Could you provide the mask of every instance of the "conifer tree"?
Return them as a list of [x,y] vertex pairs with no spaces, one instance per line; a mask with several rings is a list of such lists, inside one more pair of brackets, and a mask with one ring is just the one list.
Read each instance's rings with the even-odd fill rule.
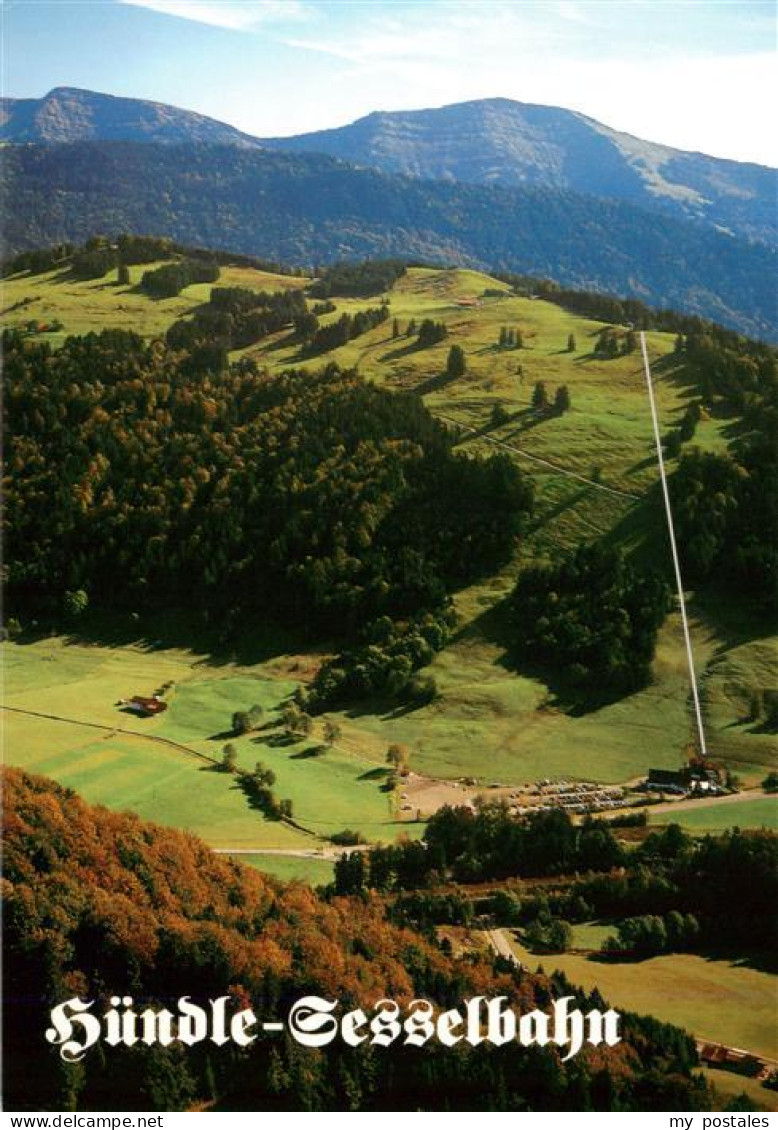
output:
[[466,371],[466,360],[464,352],[460,346],[456,345],[452,345],[449,351],[446,368],[446,373],[448,377],[455,378],[463,376]]
[[538,380],[534,387],[532,398],[532,407],[538,411],[545,411],[549,405],[549,401],[548,396],[544,382]]
[[554,409],[557,414],[562,414],[570,409],[570,397],[567,385],[561,385],[556,390],[554,400]]

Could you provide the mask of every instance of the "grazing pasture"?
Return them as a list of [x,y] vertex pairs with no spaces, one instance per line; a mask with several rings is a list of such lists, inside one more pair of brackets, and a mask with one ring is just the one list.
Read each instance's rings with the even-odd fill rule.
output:
[[753,829],[766,828],[774,831],[778,830],[778,795],[765,796],[752,799],[745,799],[736,803],[706,804],[696,808],[686,808],[676,813],[650,814],[650,824],[677,823],[693,834],[718,834],[729,828]]
[[[29,645],[5,643],[5,741],[7,761],[77,789],[87,800],[192,831],[216,847],[301,848],[350,826],[372,839],[392,841],[401,827],[395,822],[393,794],[382,791],[384,772],[376,773],[376,762],[344,749],[311,757],[316,738],[288,742],[278,725],[278,709],[296,688],[292,681],[269,677],[263,671],[210,666],[200,657],[181,652],[74,645],[55,638]],[[292,800],[294,818],[304,831],[278,820],[269,820],[251,805],[236,776],[218,770],[224,745],[230,741],[237,747],[239,767],[251,771],[259,760],[276,773],[275,795]],[[130,693],[149,693],[170,682],[168,712],[143,720],[121,710],[116,703]],[[241,738],[230,735],[232,713],[258,704],[266,711],[262,729]]]
[[590,991],[596,987],[614,1008],[652,1015],[663,1021],[677,1025],[699,1037],[742,1048],[773,1059],[778,1058],[778,1034],[774,1023],[778,1003],[778,980],[775,976],[738,963],[721,960],[711,960],[692,954],[665,955],[638,962],[602,962],[575,954],[534,955],[512,936],[505,932],[519,960],[532,970],[541,965],[546,971],[561,970],[572,983]]
[[[58,321],[62,323],[62,330],[35,335],[56,347],[67,336],[98,332],[109,327],[133,331],[147,337],[162,335],[173,322],[189,314],[209,299],[211,284],[192,284],[174,298],[153,299],[140,290],[139,285],[142,275],[163,265],[163,261],[129,266],[130,284],[121,286],[117,281],[117,270],[113,269],[102,278],[83,280],[75,278],[68,269],[59,269],[35,275],[21,273],[2,280],[2,325],[11,328],[24,327],[33,321],[44,324]],[[236,286],[259,290],[276,291],[303,287],[308,280],[273,274],[245,267],[223,266],[216,286]]]
[[[645,775],[649,767],[678,767],[693,731],[683,639],[678,614],[672,611],[660,632],[650,685],[620,700],[572,713],[563,708],[537,672],[514,668],[508,651],[504,603],[522,567],[599,536],[659,568],[669,566],[669,548],[658,491],[656,456],[640,359],[635,351],[605,360],[594,348],[604,324],[569,313],[552,303],[513,294],[506,285],[476,270],[412,268],[384,295],[361,299],[334,298],[335,311],[320,318],[322,323],[389,301],[389,319],[333,352],[306,359],[292,333],[283,330],[233,355],[249,356],[272,374],[294,365],[317,370],[330,361],[356,366],[365,377],[388,388],[416,391],[439,418],[461,429],[458,446],[470,456],[504,450],[534,478],[537,510],[509,567],[454,595],[459,621],[453,639],[428,668],[439,686],[436,701],[417,709],[398,709],[392,703],[366,702],[336,715],[344,733],[337,749],[321,758],[301,757],[305,747],[284,749],[270,733],[236,743],[241,767],[264,760],[278,775],[277,795],[292,798],[296,819],[320,835],[353,824],[374,838],[391,838],[393,816],[379,782],[362,776],[382,764],[388,744],[403,741],[410,750],[412,768],[426,775],[518,784],[550,775],[617,783]],[[251,682],[258,672],[201,663],[196,672],[168,651],[139,651],[121,661],[105,653],[98,668],[91,653],[70,649],[53,663],[41,658],[39,644],[29,652],[27,680],[45,685],[50,710],[65,712],[81,694],[80,673],[89,666],[88,716],[112,725],[114,699],[128,693],[149,693],[183,664],[188,673],[163,719],[123,722],[214,752],[208,735],[222,730],[231,711],[253,705],[243,699],[251,688],[271,717],[275,698],[295,689],[292,681]],[[776,684],[776,646],[770,628],[742,607],[720,607],[690,596],[691,626],[710,753],[735,771],[747,785],[758,783],[775,761],[775,736],[747,717],[753,693]],[[5,322],[24,325],[28,318],[59,317],[67,334],[118,325],[153,336],[209,298],[209,284],[187,287],[178,298],[154,301],[136,289],[143,267],[132,267],[130,288],[116,286],[113,271],[102,280],[75,281],[62,272],[5,279]],[[662,431],[676,426],[695,396],[674,356],[672,334],[648,333]],[[270,290],[306,286],[306,280],[226,266],[217,284]],[[694,445],[725,451],[732,421],[706,412],[696,430]],[[570,391],[570,409],[562,414],[537,414],[531,403],[539,380],[552,398],[562,384]],[[426,318],[445,324],[449,336],[428,349],[406,331]],[[444,375],[450,345],[464,349],[467,371],[454,379]],[[263,835],[286,840],[302,834],[263,821]],[[499,347],[502,328],[521,332],[522,348]],[[34,689],[16,691],[11,667],[8,694],[40,703]],[[287,665],[305,672],[311,657],[300,652]],[[230,837],[219,819],[219,842]],[[35,298],[28,308],[17,305],[26,295]]]

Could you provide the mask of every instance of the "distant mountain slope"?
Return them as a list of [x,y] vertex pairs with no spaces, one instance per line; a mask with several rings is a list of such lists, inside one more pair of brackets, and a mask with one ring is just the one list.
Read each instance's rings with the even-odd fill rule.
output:
[[746,239],[778,244],[777,181],[775,169],[684,152],[618,132],[584,115],[561,108],[520,103],[500,97],[427,110],[373,113],[345,127],[284,138],[258,139],[211,118],[164,104],[60,86],[39,99],[0,99],[0,141],[10,143],[47,143],[117,140],[154,142],[224,144],[326,154],[356,164],[416,177],[509,187],[549,187],[629,202],[682,219],[702,220]]
[[130,98],[117,97],[76,88],[58,87],[39,99],[0,98],[0,141],[16,143],[44,142],[51,143],[97,140],[127,140],[172,143],[196,142],[258,147],[259,141],[230,126],[203,115],[161,103]]
[[116,142],[7,147],[3,156],[6,253],[69,239],[82,240],[97,232],[132,231],[171,236],[186,243],[220,247],[299,264],[314,264],[344,258],[400,256],[456,265],[486,266],[553,278],[565,285],[638,297],[652,304],[697,313],[755,336],[778,338],[775,304],[776,253],[764,245],[744,243],[704,225],[681,222],[622,203],[544,189],[504,189],[416,180],[356,169],[323,156],[296,155],[226,146],[172,146]]
[[505,99],[488,99],[427,110],[372,113],[348,126],[286,138],[265,139],[263,145],[288,151],[325,153],[353,163],[376,167],[386,172],[471,183],[510,186],[545,186],[629,201],[682,218],[702,219],[748,238],[774,243],[778,240],[776,209],[776,170],[677,150],[623,134],[579,113],[554,107],[519,103]]

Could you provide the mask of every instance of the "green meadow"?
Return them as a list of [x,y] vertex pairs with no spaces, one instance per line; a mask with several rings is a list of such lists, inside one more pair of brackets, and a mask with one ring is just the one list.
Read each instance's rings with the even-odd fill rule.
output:
[[301,856],[265,854],[257,853],[232,857],[242,865],[250,866],[283,881],[302,881],[312,886],[327,885],[333,881],[334,873],[334,863],[329,860]]
[[774,831],[778,830],[778,795],[765,796],[741,801],[736,803],[706,804],[698,808],[685,809],[676,814],[666,813],[653,815],[650,820],[650,824],[676,823],[693,833],[706,833],[717,834],[729,828],[753,829],[766,828]]
[[599,950],[606,938],[612,935],[615,931],[615,927],[607,923],[595,922],[579,923],[572,926],[572,940],[571,947],[576,950]]
[[[5,692],[4,732],[6,761],[73,787],[88,800],[194,832],[213,846],[223,848],[305,848],[345,828],[354,827],[372,840],[392,841],[403,827],[395,821],[394,796],[381,790],[385,775],[373,760],[346,749],[311,757],[317,738],[286,744],[277,725],[278,710],[297,685],[261,671],[210,666],[203,658],[182,652],[72,645],[55,638],[28,645],[4,644]],[[296,826],[266,818],[250,804],[236,777],[220,771],[216,765],[228,740],[236,746],[240,767],[251,771],[260,760],[277,774],[276,795],[292,799]],[[166,683],[172,683],[169,711],[155,718],[140,719],[117,708],[118,701],[133,694],[149,695]],[[230,737],[232,712],[261,704],[267,718],[261,731],[239,738]]]
[[[335,750],[311,757],[316,738],[289,746],[278,744],[277,709],[297,685],[269,664],[248,668],[210,663],[207,656],[171,649],[77,647],[54,641],[7,647],[7,700],[10,705],[132,731],[107,737],[99,731],[24,715],[8,715],[8,759],[74,784],[87,797],[196,831],[216,847],[297,847],[351,826],[373,840],[392,840],[398,831],[392,797],[381,790],[387,745],[399,741],[409,746],[412,769],[425,775],[517,784],[547,776],[623,783],[658,767],[679,766],[693,731],[686,660],[679,615],[671,612],[660,632],[650,684],[636,694],[576,715],[566,712],[540,677],[511,669],[506,656],[504,601],[523,566],[601,535],[652,564],[667,565],[670,553],[657,489],[658,471],[644,379],[638,352],[605,361],[592,353],[601,323],[573,315],[548,302],[512,295],[506,286],[478,271],[412,268],[388,294],[390,319],[331,354],[306,360],[286,330],[242,351],[273,374],[294,365],[314,370],[333,360],[388,388],[418,391],[434,414],[461,427],[459,446],[471,456],[506,450],[535,480],[538,507],[513,562],[498,575],[455,594],[459,622],[453,639],[430,665],[440,693],[433,703],[409,712],[372,702],[336,715],[344,733]],[[775,737],[747,720],[752,693],[776,684],[776,646],[768,627],[737,607],[718,608],[691,595],[690,619],[710,753],[734,769],[746,784],[757,784],[775,762]],[[4,279],[2,304],[7,325],[60,318],[64,335],[117,326],[154,336],[208,299],[209,285],[189,286],[175,299],[152,301],[136,288],[144,267],[132,267],[130,287],[116,286],[114,271],[104,279],[78,283],[62,272]],[[297,829],[254,812],[234,780],[209,768],[192,754],[220,755],[232,711],[257,703],[264,707],[268,728],[235,742],[242,768],[262,761],[277,774],[276,796],[292,799]],[[693,396],[673,360],[673,335],[650,333],[648,339],[663,432],[678,422]],[[155,720],[139,720],[117,712],[114,702],[129,693],[147,694],[168,681],[176,683],[170,711]],[[305,285],[306,280],[228,266],[217,284],[272,290]],[[565,383],[572,399],[568,413],[539,420],[529,409],[535,382],[543,380],[550,395]],[[404,331],[425,317],[446,323],[448,339],[422,351]],[[705,418],[693,442],[713,450],[725,450],[729,420]],[[451,343],[464,348],[468,371],[455,381],[440,379]],[[325,321],[380,303],[377,298],[339,299]],[[522,330],[523,349],[501,349],[496,345],[502,326]],[[310,656],[287,654],[285,670],[310,670]],[[147,741],[154,734],[190,747],[192,755]],[[762,810],[744,805],[738,820],[762,821]],[[498,405],[508,417],[495,427],[491,415]],[[62,334],[40,334],[55,345]],[[289,641],[279,642],[278,654],[289,652]],[[458,305],[478,298],[477,308]]]
[[[638,352],[610,360],[595,358],[592,347],[603,324],[569,314],[552,303],[509,295],[508,287],[477,271],[414,268],[388,294],[391,319],[326,356],[387,387],[420,391],[432,412],[463,427],[461,449],[474,454],[507,449],[536,482],[537,514],[512,565],[501,574],[455,596],[460,623],[456,638],[431,664],[441,695],[435,703],[413,713],[361,712],[351,720],[383,743],[402,740],[412,748],[415,769],[439,776],[471,775],[514,783],[550,774],[621,782],[656,767],[677,766],[692,733],[686,660],[679,615],[672,613],[661,631],[650,686],[620,701],[574,718],[557,708],[545,683],[506,667],[500,607],[523,565],[600,535],[654,564],[669,564],[669,545],[657,490],[658,470],[642,365]],[[752,690],[775,684],[776,648],[768,627],[742,615],[735,631],[715,610],[691,600],[690,615],[696,661],[703,689],[710,754],[733,766],[746,783],[756,783],[775,759],[775,738],[744,722]],[[673,364],[673,335],[650,332],[648,340],[662,430],[677,424],[693,394]],[[296,345],[280,335],[246,351],[274,372],[294,364],[317,368],[323,361],[301,359]],[[570,389],[571,411],[537,422],[530,410],[533,387],[540,379],[551,395],[561,383]],[[450,337],[430,349],[418,350],[403,335],[409,321],[427,317],[446,323]],[[711,450],[726,449],[727,419],[705,418],[693,442]],[[463,345],[468,372],[456,381],[439,381],[451,342]],[[525,347],[513,351],[497,348],[500,327],[520,327]],[[378,303],[374,300],[339,300],[331,318]],[[490,419],[497,404],[508,414],[508,422],[494,428]],[[480,297],[478,308],[461,308],[458,301]],[[392,337],[395,318],[401,336]],[[484,298],[485,289],[503,294]],[[576,349],[567,351],[571,333]],[[740,609],[727,614],[737,621]]]
[[778,1092],[764,1087],[759,1080],[750,1078],[725,1070],[702,1068],[702,1073],[710,1084],[714,1087],[719,1099],[717,1109],[724,1110],[732,1099],[745,1094],[758,1110],[778,1111]]
[[778,1058],[778,1032],[774,1023],[778,1002],[778,983],[775,976],[740,964],[688,954],[672,954],[629,963],[595,961],[577,954],[539,956],[531,953],[511,934],[505,931],[520,962],[532,969],[542,966],[548,972],[558,968],[575,984],[589,991],[596,987],[614,1008],[652,1015],[665,1022],[675,1024],[699,1037],[746,1049],[773,1059]]
[[[25,272],[0,280],[0,314],[4,326],[13,328],[22,327],[33,321],[45,324],[60,320],[62,331],[35,335],[56,346],[67,336],[98,332],[108,327],[130,330],[147,337],[162,335],[172,323],[190,313],[209,299],[211,284],[195,284],[185,288],[178,297],[153,300],[138,288],[143,272],[162,266],[161,262],[129,266],[130,285],[118,285],[116,269],[99,279],[81,280],[74,278],[68,269],[60,269],[34,275]],[[258,290],[279,290],[304,286],[308,280],[273,274],[244,267],[222,266],[218,286],[243,286]]]

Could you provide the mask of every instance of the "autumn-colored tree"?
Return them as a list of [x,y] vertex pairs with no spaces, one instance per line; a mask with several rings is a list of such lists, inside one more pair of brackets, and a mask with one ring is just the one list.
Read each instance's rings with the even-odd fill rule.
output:
[[[112,1048],[109,1076],[102,1055],[87,1055],[73,1072],[40,1043],[53,1007],[79,991],[123,983],[131,970],[133,996],[147,1008],[169,1007],[181,995],[200,1003],[226,995],[235,1009],[251,1007],[261,1016],[274,1016],[280,1002],[312,993],[331,999],[358,1001],[430,999],[439,1009],[476,994],[509,997],[522,1010],[548,1006],[549,978],[495,966],[492,958],[470,954],[464,961],[447,954],[411,925],[412,913],[401,926],[387,916],[382,900],[360,897],[365,885],[398,874],[410,885],[428,861],[424,845],[385,848],[383,857],[353,865],[357,897],[322,898],[300,882],[288,886],[216,853],[190,835],[84,803],[74,793],[40,777],[4,770],[4,976],[20,1006],[6,1032],[4,1099],[10,1109],[79,1110],[182,1110],[209,1102],[216,1093],[229,1094],[231,1106],[342,1110],[344,1059],[337,1041],[310,1056],[261,1041],[241,1052],[240,1064],[229,1047],[198,1054],[160,1045]],[[377,1072],[369,1048],[349,1052],[347,1075],[374,1108],[406,1110],[410,1088],[413,1104],[438,1104],[451,1078],[449,1056],[459,1056],[455,1065],[457,1093],[468,1109],[514,1109],[531,1091],[534,1110],[562,1102],[572,1110],[581,1084],[613,1095],[605,1105],[628,1109],[643,1102],[647,1084],[662,1109],[704,1109],[705,1094],[694,1081],[685,1038],[679,1031],[634,1017],[621,1047],[598,1049],[592,1075],[583,1057],[570,1069],[553,1050],[513,1048],[509,1057],[495,1056],[484,1047],[439,1056],[433,1046],[408,1053],[400,1044],[383,1050],[385,1071]],[[706,874],[737,877],[739,898],[752,897],[763,883],[742,881],[748,836],[737,837],[738,867],[731,866],[719,846],[707,846]],[[673,1104],[658,1091],[669,1072],[672,1077]],[[716,882],[695,883],[693,889],[709,900]],[[732,880],[718,898],[732,901]]]

